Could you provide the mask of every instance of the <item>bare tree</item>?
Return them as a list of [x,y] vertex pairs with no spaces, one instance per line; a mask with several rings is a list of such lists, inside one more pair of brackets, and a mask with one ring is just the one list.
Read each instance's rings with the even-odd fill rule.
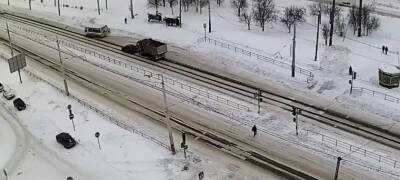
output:
[[323,37],[325,40],[325,45],[329,44],[327,43],[328,41],[327,42],[329,35],[329,31],[330,31],[328,27],[329,27],[327,23],[325,23],[323,24],[322,33]]
[[368,37],[369,33],[370,33],[374,30],[377,30],[380,26],[380,22],[379,18],[375,17],[376,16],[371,16],[368,21],[366,25],[366,29],[367,29],[366,33],[368,34],[366,34]]
[[339,16],[338,15],[335,19],[335,23],[336,31],[339,35],[341,37],[343,37],[345,34],[346,25],[345,20],[343,17]]
[[202,8],[206,6],[210,3],[210,0],[199,0],[199,2],[200,14],[202,14]]
[[287,7],[285,8],[283,17],[280,18],[280,21],[286,25],[290,34],[291,31],[291,28],[294,23],[301,23],[305,22],[305,18],[304,16],[306,12],[306,10],[307,9],[294,6],[290,6],[292,7]]
[[216,0],[218,6],[221,6],[221,3],[225,2],[223,1],[225,0]]
[[253,0],[254,3],[252,11],[253,16],[254,20],[256,20],[262,29],[263,32],[265,29],[265,23],[267,22],[271,22],[276,21],[277,16],[276,15],[275,5],[273,1],[274,0]]
[[[330,15],[332,10],[332,2],[328,2],[330,3],[323,3],[321,7],[322,7],[322,13],[326,15]],[[341,7],[337,6],[335,6],[335,12],[334,16],[336,17],[341,15],[343,13],[343,9]]]
[[172,15],[174,14],[173,7],[177,5],[178,4],[178,0],[168,0],[168,2],[172,12],[171,11]]
[[353,34],[355,35],[357,31],[358,25],[358,17],[359,19],[358,13],[358,9],[354,4],[350,9],[348,13],[349,23],[349,24],[353,29]]
[[150,7],[155,7],[157,14],[158,12],[158,6],[162,5],[161,4],[159,0],[148,0],[148,4],[146,4]]
[[242,10],[248,7],[248,5],[247,0],[232,0],[231,3],[232,7],[236,8],[237,10],[237,15],[239,18],[242,14],[241,15],[241,10]]
[[253,18],[250,12],[244,11],[246,12],[241,13],[243,14],[241,15],[239,20],[247,25],[249,31],[250,29],[251,23],[253,20]]
[[318,16],[320,9],[321,6],[322,8],[322,3],[313,3],[309,5],[308,6],[310,16]]

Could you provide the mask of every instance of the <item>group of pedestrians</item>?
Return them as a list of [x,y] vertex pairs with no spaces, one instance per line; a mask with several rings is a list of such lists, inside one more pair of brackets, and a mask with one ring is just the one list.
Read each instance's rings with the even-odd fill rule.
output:
[[387,55],[388,51],[388,47],[384,45],[382,47],[382,53],[386,55]]

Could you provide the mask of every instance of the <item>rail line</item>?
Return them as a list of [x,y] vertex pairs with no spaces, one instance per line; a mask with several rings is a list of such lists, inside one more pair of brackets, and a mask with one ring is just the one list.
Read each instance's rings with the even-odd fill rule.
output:
[[[250,149],[237,144],[233,141],[225,137],[221,137],[218,133],[213,132],[202,125],[192,121],[185,120],[175,117],[170,117],[173,124],[173,127],[179,131],[184,132],[192,136],[196,139],[198,138],[204,142],[217,148],[222,151],[227,152],[231,155],[240,159],[248,161],[256,165],[274,172],[279,175],[292,179],[297,179],[314,180],[318,179],[306,173],[274,160],[262,154],[263,151],[253,147]],[[96,91],[107,92],[115,95],[143,109],[143,110],[152,114],[153,119],[166,123],[162,120],[165,118],[164,112],[161,110],[153,109],[143,104],[134,101],[106,87],[91,81],[68,69],[64,69],[68,78],[79,82]],[[59,73],[59,65],[50,60],[44,58],[28,50],[22,48],[14,44],[14,49],[24,53],[24,54],[52,71]],[[246,145],[251,146],[245,142],[241,142]]]
[[233,96],[248,102],[254,103],[254,94],[259,90],[263,91],[261,97],[265,100],[262,102],[279,107],[290,112],[293,106],[301,110],[301,115],[308,118],[337,128],[351,133],[360,135],[364,137],[388,146],[398,149],[400,149],[400,140],[398,135],[387,130],[377,127],[371,125],[337,112],[312,105],[283,96],[252,85],[244,82],[222,76],[218,74],[210,72],[168,59],[164,61],[156,62],[146,59],[140,56],[127,54],[120,51],[121,45],[105,41],[101,39],[91,39],[85,37],[80,33],[62,29],[58,27],[41,23],[37,21],[23,18],[12,14],[4,13],[3,16],[10,20],[19,22],[56,34],[99,48],[104,49],[122,56],[131,58],[130,62],[135,63],[135,60],[146,63],[157,68],[191,79],[191,81],[219,92],[225,93],[228,92]]

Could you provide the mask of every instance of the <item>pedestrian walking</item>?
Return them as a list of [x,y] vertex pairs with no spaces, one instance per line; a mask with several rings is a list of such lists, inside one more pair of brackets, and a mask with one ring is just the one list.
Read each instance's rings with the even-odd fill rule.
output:
[[352,68],[350,65],[349,70],[349,75],[352,75],[352,71],[353,73]]
[[386,46],[385,51],[386,56],[388,53],[388,46]]
[[382,45],[382,54],[386,53],[385,52],[385,47],[386,46]]
[[257,128],[255,124],[252,128],[253,133],[253,137],[255,137],[257,134]]
[[127,20],[126,16],[124,20],[125,24],[127,24]]

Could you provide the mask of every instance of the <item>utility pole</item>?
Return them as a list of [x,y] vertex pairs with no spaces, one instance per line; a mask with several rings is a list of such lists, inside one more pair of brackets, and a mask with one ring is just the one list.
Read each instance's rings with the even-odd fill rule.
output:
[[133,0],[130,0],[130,5],[131,19],[135,18],[134,17],[133,10]]
[[[8,24],[8,22],[6,19],[6,25],[7,31],[9,42],[9,44],[11,52],[11,56],[14,57],[14,53],[12,45],[11,37]],[[22,85],[22,80],[20,72],[20,68],[18,66],[18,73],[20,82]]]
[[56,0],[54,0],[54,7],[56,7]]
[[340,157],[337,158],[337,163],[336,168],[334,180],[337,180],[338,178],[339,169],[340,165],[340,161],[343,159]]
[[179,11],[180,9],[179,14],[179,22],[180,20],[179,24],[180,28],[182,28],[181,23],[182,25],[182,0],[179,0]]
[[318,51],[319,35],[321,18],[321,2],[319,5],[318,17],[317,24],[317,33],[316,44],[315,55],[315,59],[313,60],[317,61]]
[[335,8],[335,0],[333,0],[331,12],[330,17],[331,28],[330,29],[330,33],[329,46],[332,46],[332,42],[333,30],[334,24]]
[[108,10],[108,2],[109,1],[105,0],[106,10]]
[[60,17],[60,0],[58,0],[57,5],[58,3],[58,13]]
[[262,96],[261,98],[262,93],[261,90],[257,90],[259,91],[255,94],[256,99],[257,99],[258,107],[258,111],[257,111],[259,115],[260,113],[260,104],[262,101]]
[[58,36],[56,36],[57,39],[56,40],[58,49],[59,57],[60,64],[62,76],[63,78],[65,90],[66,96],[69,96],[69,92],[67,83],[66,78],[66,76],[64,66],[62,60],[61,52],[59,42]]
[[362,19],[362,0],[360,0],[359,3],[359,12],[358,17],[359,15],[358,22],[358,37],[361,37],[362,33],[361,31],[362,31],[361,25]]
[[10,0],[8,0],[8,7],[10,4]]
[[8,175],[6,170],[4,169],[3,168],[3,172],[5,176],[6,180],[8,180]]
[[208,8],[209,14],[209,33],[211,33],[211,16],[210,5],[211,1],[209,0]]
[[166,123],[169,134],[170,146],[172,154],[175,155],[176,153],[176,152],[173,139],[172,129],[170,125],[170,118],[168,109],[167,100],[165,85],[164,80],[163,74],[161,74],[162,83],[162,87],[164,103],[165,115]]
[[99,0],[97,0],[98,9],[98,13],[100,16],[100,9]]
[[29,10],[31,10],[31,0],[27,1],[29,2]]
[[296,22],[294,22],[294,27],[293,25],[294,29],[293,38],[292,56],[292,77],[295,77],[295,56],[296,40]]

